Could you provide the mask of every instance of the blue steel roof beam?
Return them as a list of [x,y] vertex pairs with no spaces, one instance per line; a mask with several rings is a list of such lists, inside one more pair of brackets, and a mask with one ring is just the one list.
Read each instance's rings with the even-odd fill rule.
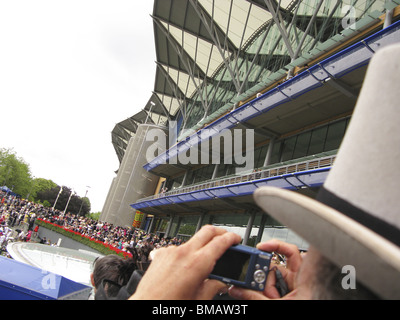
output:
[[294,189],[299,190],[308,186],[301,182],[301,180],[297,179],[296,180],[296,181],[301,183],[300,185],[297,183],[290,181],[290,178],[296,178],[296,176],[295,174],[291,174],[289,175],[285,175],[281,177],[289,184],[292,185]]
[[311,186],[307,184],[303,181],[300,179],[298,175],[293,175],[301,184],[309,189],[311,189]]

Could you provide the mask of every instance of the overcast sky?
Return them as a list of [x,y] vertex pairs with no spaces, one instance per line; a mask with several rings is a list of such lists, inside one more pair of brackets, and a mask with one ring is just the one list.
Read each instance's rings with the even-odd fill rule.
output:
[[33,176],[52,180],[59,185],[65,185],[75,190],[79,196],[84,196],[88,185],[88,196],[92,205],[92,212],[101,211],[113,178],[119,166],[119,162],[111,142],[111,132],[116,124],[139,112],[149,100],[154,86],[155,64],[154,36],[151,16],[154,1],[118,0],[13,0],[0,2],[0,148],[11,148],[30,165]]

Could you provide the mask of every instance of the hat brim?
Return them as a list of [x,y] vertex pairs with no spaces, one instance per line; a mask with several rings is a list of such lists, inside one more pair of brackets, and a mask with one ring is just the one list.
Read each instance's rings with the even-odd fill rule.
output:
[[255,191],[254,198],[258,206],[274,218],[295,232],[311,245],[319,250],[329,260],[341,268],[347,265],[354,266],[356,271],[356,279],[385,299],[400,299],[400,291],[396,283],[400,277],[400,248],[374,232],[336,210],[313,199],[302,195],[296,192],[272,187],[262,187]]

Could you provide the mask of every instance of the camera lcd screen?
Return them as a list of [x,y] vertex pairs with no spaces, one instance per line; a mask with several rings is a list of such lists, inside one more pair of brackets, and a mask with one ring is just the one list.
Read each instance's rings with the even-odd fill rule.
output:
[[217,262],[212,273],[212,274],[223,277],[228,278],[235,280],[244,282],[251,256],[249,254],[232,250],[227,250],[224,254]]

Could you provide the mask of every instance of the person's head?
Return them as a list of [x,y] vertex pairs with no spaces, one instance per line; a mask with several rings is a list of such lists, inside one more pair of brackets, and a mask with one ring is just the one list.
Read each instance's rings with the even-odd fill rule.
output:
[[[98,259],[95,261],[93,273],[91,275],[91,282],[95,289],[95,291],[102,286],[106,292],[109,296],[115,296],[118,292],[119,288],[127,284],[129,281],[133,272],[137,269],[134,259],[127,259],[117,255],[108,255]],[[117,284],[117,286],[111,285],[113,283]]]

